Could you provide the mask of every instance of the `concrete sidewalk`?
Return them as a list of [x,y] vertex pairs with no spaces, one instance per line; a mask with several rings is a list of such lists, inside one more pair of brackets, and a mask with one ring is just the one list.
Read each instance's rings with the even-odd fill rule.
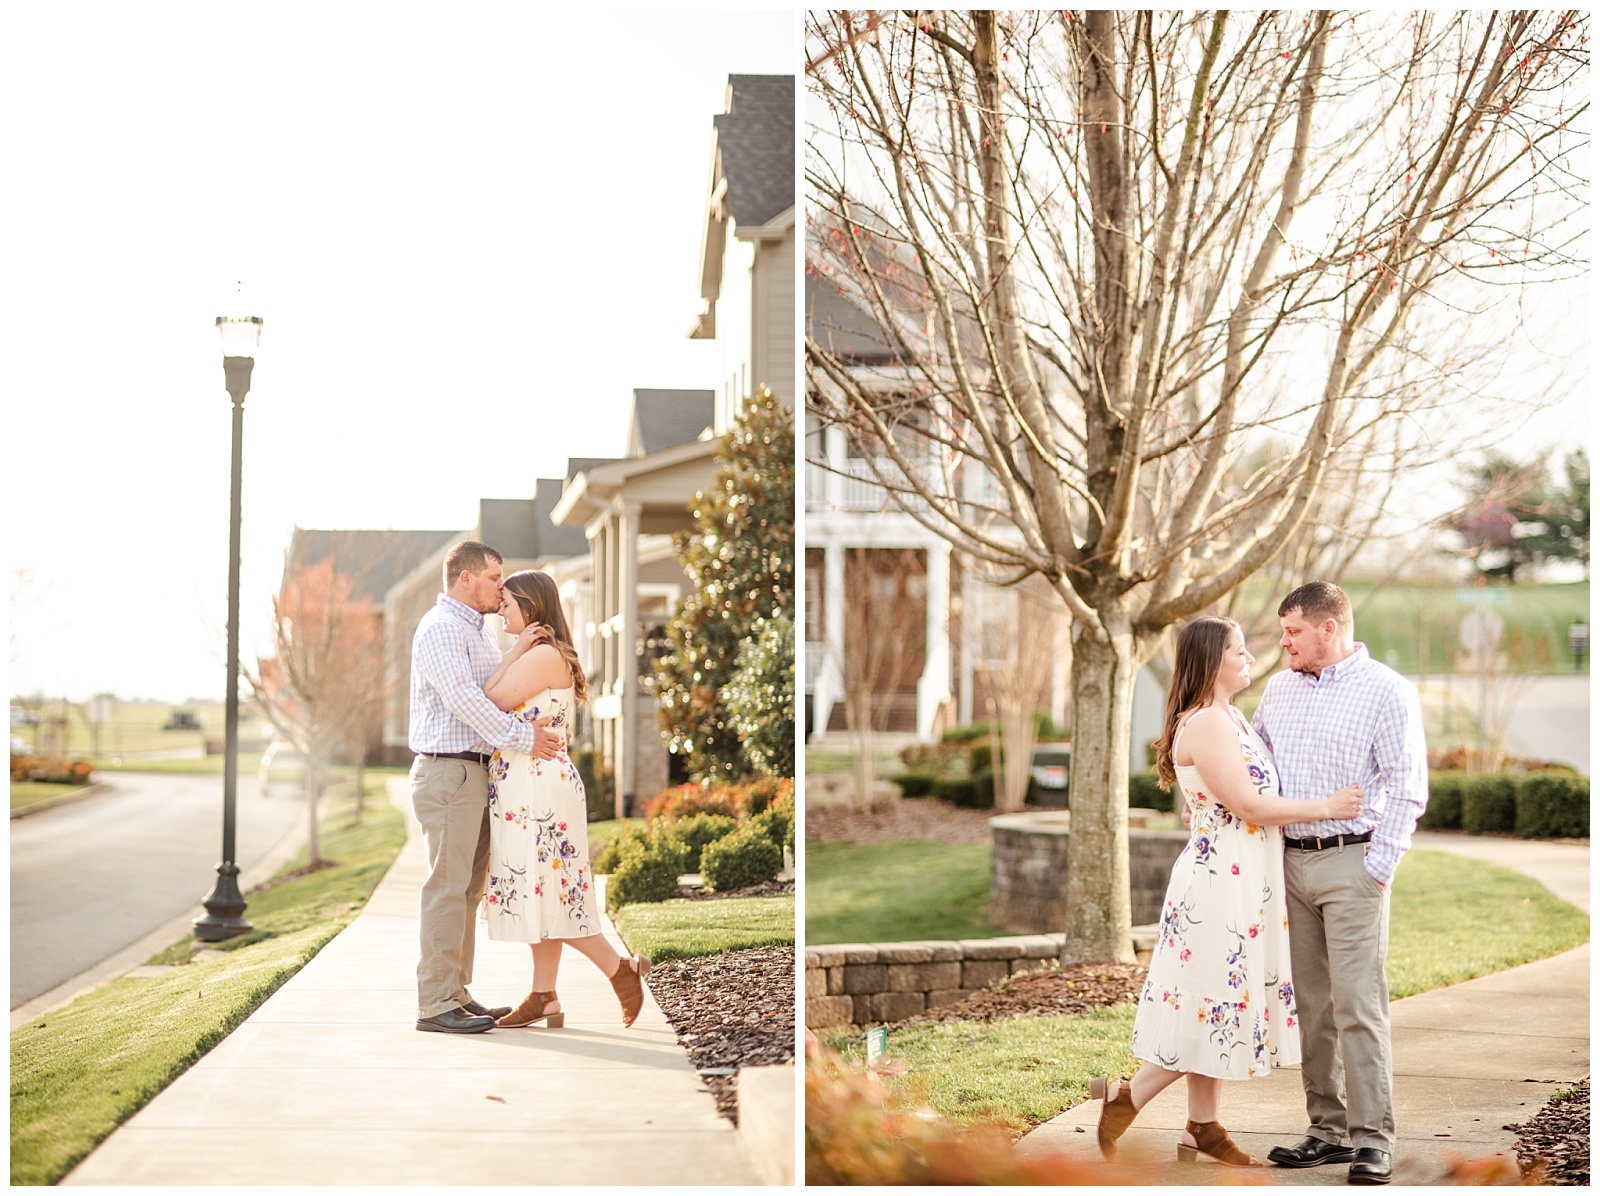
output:
[[[1560,955],[1392,1003],[1391,1009],[1396,1123],[1395,1184],[1435,1183],[1452,1156],[1469,1160],[1503,1153],[1514,1165],[1515,1134],[1503,1126],[1527,1121],[1555,1092],[1590,1074],[1590,948],[1588,944]],[[1308,1186],[1345,1185],[1346,1164],[1291,1170],[1270,1166],[1245,1173],[1209,1162],[1183,1166],[1174,1160],[1175,1144],[1186,1119],[1184,1086],[1180,1081],[1151,1101],[1119,1144],[1122,1159],[1155,1168],[1160,1184],[1211,1184],[1233,1182],[1244,1176],[1277,1185]],[[1295,1142],[1305,1131],[1304,1099],[1299,1068],[1283,1068],[1266,1078],[1224,1086],[1221,1118],[1240,1148],[1263,1160],[1271,1146]],[[1531,874],[1564,899],[1589,911],[1588,846],[1420,833],[1413,846],[1484,858]],[[1094,1132],[1101,1104],[1088,1100],[1028,1133],[1018,1149],[1060,1151],[1100,1167]]]
[[[462,1037],[414,1030],[418,895],[426,866],[419,832],[408,813],[409,842],[361,915],[228,1038],[119,1129],[61,1182],[70,1184],[231,1185],[261,1184],[438,1185],[751,1184],[760,1180],[736,1129],[720,1116],[650,992],[638,1021],[625,1031],[609,981],[576,952],[565,953],[558,982],[567,1021],[565,1029],[499,1030]],[[485,1004],[515,1004],[529,988],[530,961],[524,945],[488,941],[480,924],[474,995]],[[623,949],[608,920],[606,933]]]

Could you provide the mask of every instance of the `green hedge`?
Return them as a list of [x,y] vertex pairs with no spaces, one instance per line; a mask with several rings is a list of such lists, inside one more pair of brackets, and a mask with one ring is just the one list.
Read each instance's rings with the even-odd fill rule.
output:
[[1462,828],[1463,804],[1463,793],[1468,779],[1472,774],[1454,770],[1430,772],[1428,805],[1418,822],[1419,829],[1428,830],[1449,830]]
[[902,796],[906,798],[921,798],[933,793],[937,779],[932,773],[920,772],[906,772],[889,777],[900,788]]
[[1495,773],[1491,774],[1469,774],[1464,779],[1461,793],[1462,815],[1462,828],[1470,834],[1499,833],[1511,833],[1515,828],[1517,783],[1514,774]]
[[707,888],[712,891],[725,891],[742,888],[774,879],[782,868],[782,851],[762,826],[750,822],[736,832],[709,844],[702,855],[701,874]]
[[692,872],[699,871],[702,852],[707,845],[735,831],[739,825],[736,819],[718,814],[702,813],[678,820],[671,829],[671,836],[684,845],[688,852],[686,870]]
[[1157,773],[1152,770],[1131,774],[1129,778],[1129,806],[1151,809],[1170,814],[1174,808],[1174,792],[1161,786]]
[[1522,838],[1588,838],[1590,825],[1590,787],[1588,778],[1553,772],[1526,775],[1517,787],[1515,809],[1515,833]]

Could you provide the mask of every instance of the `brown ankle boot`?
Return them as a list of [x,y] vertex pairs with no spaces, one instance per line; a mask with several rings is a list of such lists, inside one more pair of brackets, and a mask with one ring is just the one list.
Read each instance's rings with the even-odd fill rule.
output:
[[642,1008],[643,998],[642,980],[650,970],[650,960],[642,956],[624,957],[619,963],[618,969],[609,979],[621,1005],[624,1027],[631,1026]]
[[497,1020],[496,1025],[503,1028],[525,1027],[544,1019],[547,1028],[560,1028],[564,1026],[564,1012],[545,1013],[547,1007],[557,1002],[557,994],[554,990],[546,992],[531,992],[514,1010]]
[[1108,1160],[1115,1160],[1117,1153],[1115,1143],[1131,1124],[1137,1113],[1132,1101],[1130,1081],[1120,1081],[1116,1097],[1108,1100],[1106,1095],[1111,1082],[1108,1077],[1098,1077],[1090,1080],[1090,1096],[1103,1102],[1097,1129],[1097,1142],[1102,1156]]
[[1197,1162],[1197,1153],[1204,1153],[1225,1165],[1237,1167],[1250,1167],[1263,1165],[1237,1147],[1222,1124],[1215,1121],[1200,1123],[1191,1120],[1186,1122],[1186,1130],[1194,1139],[1197,1145],[1193,1148],[1180,1143],[1177,1148],[1178,1159],[1185,1162]]

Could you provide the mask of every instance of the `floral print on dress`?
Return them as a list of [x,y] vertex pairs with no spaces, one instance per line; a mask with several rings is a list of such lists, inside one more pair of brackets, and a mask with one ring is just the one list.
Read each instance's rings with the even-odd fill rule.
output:
[[[1137,1011],[1132,1044],[1135,1056],[1166,1068],[1229,1079],[1265,1076],[1273,1066],[1297,1065],[1301,1056],[1289,955],[1281,831],[1239,819],[1205,791],[1197,768],[1177,765],[1178,789],[1191,814],[1190,839],[1172,869],[1148,974]],[[1271,755],[1250,726],[1235,714],[1234,719],[1247,772],[1258,792],[1278,794],[1278,781]]]
[[[581,937],[599,932],[587,842],[587,803],[582,779],[564,747],[550,761],[505,748],[495,753],[491,765],[489,881],[485,907],[490,938],[533,943],[548,938]],[[547,728],[562,735],[570,728],[574,691],[569,687],[538,693],[511,713],[521,721],[532,723],[548,715]]]

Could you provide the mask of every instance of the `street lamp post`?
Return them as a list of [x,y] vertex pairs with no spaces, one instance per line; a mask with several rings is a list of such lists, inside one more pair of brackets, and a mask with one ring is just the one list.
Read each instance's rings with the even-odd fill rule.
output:
[[246,905],[237,882],[239,868],[235,860],[238,724],[239,610],[242,433],[243,403],[250,386],[251,372],[263,322],[259,316],[216,318],[216,324],[221,333],[226,387],[232,401],[232,437],[226,706],[225,715],[224,805],[222,851],[215,884],[202,903],[207,912],[193,921],[193,936],[204,943],[220,941],[249,932],[253,927],[243,916]]

